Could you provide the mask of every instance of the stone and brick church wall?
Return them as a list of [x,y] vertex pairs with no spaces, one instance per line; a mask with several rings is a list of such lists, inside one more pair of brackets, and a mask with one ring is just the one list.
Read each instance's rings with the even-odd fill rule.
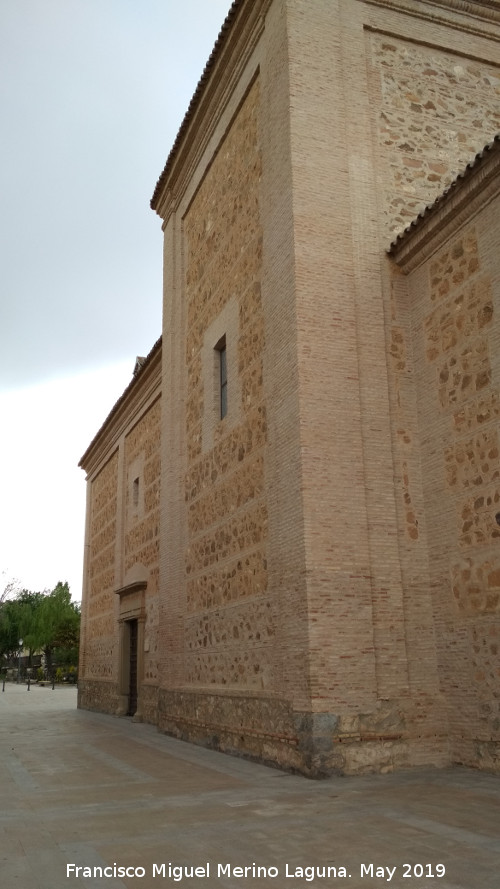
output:
[[[163,642],[171,652],[160,697],[160,727],[192,739],[261,756],[302,769],[307,759],[320,767],[355,772],[448,760],[448,719],[439,635],[429,569],[428,528],[413,353],[413,317],[406,301],[383,278],[383,255],[391,237],[437,196],[498,128],[498,69],[487,25],[458,16],[455,10],[395,2],[305,4],[276,1],[265,6],[265,28],[256,54],[261,72],[221,138],[221,107],[214,102],[195,152],[185,139],[172,161],[158,210],[165,220],[165,329],[182,330],[182,352],[163,368],[176,387],[183,372],[186,417],[172,405],[171,424],[183,423],[183,432],[169,441],[186,456],[180,513],[186,508],[186,529],[177,535],[185,561],[173,569],[178,583],[167,581],[177,599],[170,637]],[[246,411],[238,358],[238,415],[218,428],[206,418],[213,406],[213,349],[222,333],[238,339],[245,302],[262,313],[262,332],[255,338],[251,407]],[[247,487],[265,480],[264,494],[252,492],[243,510],[237,487],[231,486],[231,453],[239,450]],[[262,434],[254,463],[238,437],[247,424]],[[222,72],[234,88],[234,69],[221,66],[210,84],[215,94]],[[252,102],[257,126],[257,153],[252,153]],[[286,349],[289,374],[276,388]],[[234,622],[237,614],[245,615],[245,632]],[[240,66],[238,90],[249,73]],[[478,93],[486,110],[477,116]],[[301,733],[309,735],[310,749],[305,750]],[[280,177],[272,163],[281,155]],[[263,646],[263,630],[274,641]],[[283,429],[292,444],[285,449]],[[168,579],[168,555],[162,554]],[[264,412],[251,416],[258,403]]]
[[160,456],[161,434],[161,399],[158,398],[143,415],[134,427],[127,432],[124,442],[124,508],[125,514],[123,538],[123,582],[138,564],[144,569],[147,577],[144,606],[145,614],[142,690],[142,718],[148,722],[157,723],[157,697],[159,669],[159,572],[160,510],[160,491],[161,473]]
[[[138,564],[143,568],[145,602],[143,716],[176,736],[315,774],[370,771],[453,760],[492,768],[498,731],[498,613],[500,566],[497,562],[498,437],[498,270],[492,263],[499,247],[492,206],[443,234],[417,265],[398,267],[384,256],[389,240],[444,189],[499,128],[498,25],[461,14],[452,2],[416,5],[412,0],[333,0],[308,6],[300,0],[257,0],[239,4],[200,86],[152,204],[164,220],[164,315],[162,401],[143,406],[140,379],[133,409],[128,408],[93,463],[87,582],[83,696],[84,705],[112,710],[118,663],[116,651],[120,601]],[[224,346],[228,365],[227,415],[220,417],[218,359]]]
[[[262,689],[269,687],[272,626],[264,633],[267,610],[266,538],[267,512],[264,478],[264,453],[266,441],[266,412],[262,384],[263,321],[260,294],[261,232],[259,213],[259,186],[261,169],[258,126],[259,82],[253,85],[203,181],[184,221],[187,248],[186,293],[188,304],[188,327],[186,341],[187,388],[189,395],[186,416],[187,466],[185,485],[188,516],[188,548],[186,552],[187,614],[185,633],[187,682],[196,685],[212,685]],[[209,334],[221,316],[228,357],[228,414],[221,420],[218,396],[210,400],[209,381],[219,356],[216,348],[219,331]]]
[[[412,373],[412,318],[382,281],[383,254],[391,238],[448,185],[459,171],[498,129],[498,42],[490,37],[486,24],[468,21],[452,11],[403,3],[330,3],[306,9],[300,2],[287,3],[296,283],[302,476],[303,481],[309,620],[308,672],[313,710],[337,718],[333,740],[340,742],[330,759],[342,769],[387,768],[425,761],[443,763],[447,756],[447,714],[440,687],[433,604],[429,583],[417,406]],[[477,117],[478,91],[484,99],[484,115]]]
[[[415,761],[426,751],[448,747],[451,757],[462,761],[467,747],[468,763],[490,767],[493,760],[487,743],[484,754],[471,740],[474,726],[482,724],[484,740],[493,738],[495,668],[487,634],[498,632],[490,626],[478,629],[473,658],[472,628],[456,622],[458,590],[466,577],[476,577],[470,584],[492,603],[489,577],[495,574],[485,553],[486,571],[482,573],[472,549],[486,545],[487,536],[497,533],[490,520],[488,531],[469,532],[480,520],[474,514],[495,494],[474,496],[469,487],[496,471],[495,407],[485,405],[497,399],[490,363],[493,314],[491,269],[485,268],[498,250],[490,236],[479,245],[480,235],[474,226],[464,228],[461,218],[452,237],[427,262],[428,285],[420,275],[408,303],[405,284],[395,272],[384,293],[396,497],[399,522],[398,535],[405,600],[406,634],[415,705],[408,721],[419,742],[413,745]],[[365,34],[366,59],[381,241],[383,246],[432,203],[500,130],[500,63],[495,36],[490,44],[488,30],[437,10],[416,20],[393,14],[374,13]],[[442,420],[455,398],[462,407],[448,425],[431,420],[427,401],[436,400]],[[424,352],[435,373],[420,390],[420,356]],[[451,509],[468,531],[458,533],[441,518]],[[482,710],[479,714],[477,677],[483,673]],[[428,670],[433,657],[437,657],[437,687]],[[458,490],[471,494],[467,503],[458,504]],[[474,712],[459,706],[470,696]],[[431,591],[432,610],[423,606]],[[487,665],[472,667],[474,659]]]
[[[266,699],[275,692],[277,679],[276,608],[268,588],[267,561],[268,530],[266,470],[267,417],[263,385],[264,322],[261,294],[262,237],[260,214],[261,151],[260,118],[260,85],[258,77],[251,85],[184,215],[186,327],[185,352],[186,389],[184,502],[186,513],[186,542],[183,567],[184,613],[182,624],[182,692],[161,691],[160,727],[228,749],[237,749],[244,734],[247,753],[254,743],[255,755],[262,754],[262,739],[269,733],[274,717]],[[228,362],[227,415],[220,417],[217,344],[224,337]]]
[[369,86],[374,105],[372,109],[376,151],[379,155],[382,221],[387,240],[410,224],[424,207],[438,197],[472,159],[500,130],[500,64],[494,65],[468,55],[472,47],[464,45],[462,52],[423,43],[431,37],[430,28],[423,32],[419,42],[415,28],[412,37],[391,37],[373,32],[367,34],[367,58]]
[[[426,358],[435,367],[440,413],[447,418],[448,439],[442,455],[445,473],[443,503],[446,507],[449,541],[440,540],[441,547],[446,547],[444,583],[440,593],[449,607],[439,609],[446,612],[440,635],[444,664],[443,675],[449,701],[453,756],[460,761],[500,769],[498,754],[500,742],[499,658],[500,622],[500,527],[495,517],[500,511],[500,455],[498,434],[500,387],[500,363],[498,359],[500,342],[500,261],[500,227],[497,222],[500,204],[498,199],[477,221],[438,253],[430,265],[431,302],[437,306],[423,322],[427,345]],[[440,514],[438,504],[429,491],[429,501]],[[445,620],[451,611],[451,627]]]
[[425,499],[425,516],[441,689],[446,703],[451,761],[492,769],[499,769],[500,726],[499,661],[500,618],[500,453],[498,433],[500,410],[500,229],[499,220],[500,198],[496,196],[469,222],[459,227],[410,276],[408,293],[413,319],[414,371],[418,389],[419,437]]
[[[141,379],[134,379],[127,391],[129,397],[123,405],[118,402],[102,429],[82,459],[81,465],[88,471],[88,494],[84,591],[82,606],[82,623],[79,692],[79,707],[118,713],[124,693],[124,678],[119,671],[129,670],[120,651],[120,620],[127,619],[127,596],[123,601],[117,593],[139,575],[144,581],[144,600],[139,617],[144,623],[140,659],[142,674],[138,679],[142,707],[141,718],[154,723],[157,719],[159,597],[160,471],[161,401],[155,388],[156,382],[154,360]],[[157,373],[161,362],[156,353]]]
[[82,621],[84,629],[80,655],[79,706],[113,713],[117,705],[117,634],[115,614],[115,603],[116,568],[115,561],[117,526],[118,494],[118,450],[116,450],[90,483],[90,502],[88,508],[90,515],[87,562],[87,579],[84,592]]

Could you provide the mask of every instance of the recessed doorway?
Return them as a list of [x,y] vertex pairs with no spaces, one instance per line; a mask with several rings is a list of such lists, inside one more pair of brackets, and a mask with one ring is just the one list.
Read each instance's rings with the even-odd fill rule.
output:
[[137,685],[138,671],[137,667],[138,655],[138,621],[135,619],[126,622],[129,630],[129,681],[128,704],[127,715],[134,716],[137,710]]

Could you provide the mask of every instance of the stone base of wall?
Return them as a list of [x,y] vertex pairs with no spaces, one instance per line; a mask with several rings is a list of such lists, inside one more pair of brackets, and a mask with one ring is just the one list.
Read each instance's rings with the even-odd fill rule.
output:
[[158,686],[143,685],[142,690],[142,721],[151,724],[157,724],[158,720]]
[[117,683],[113,682],[106,682],[94,680],[78,680],[78,695],[77,704],[78,708],[96,711],[115,715],[118,709],[119,700]]
[[[118,693],[118,687],[116,683],[90,680],[79,680],[78,687],[78,708],[117,715],[122,699]],[[145,685],[142,689],[142,716],[141,721],[157,725],[158,717],[158,687]]]
[[294,726],[293,714],[289,703],[272,698],[247,697],[190,690],[173,690],[159,689],[158,726],[160,731],[186,741],[227,753],[241,756],[290,770],[303,771],[301,754],[298,748],[299,742]]
[[[295,712],[290,702],[277,699],[200,691],[159,689],[152,686],[143,686],[143,721],[157,725],[159,731],[177,738],[229,754],[243,757],[314,778],[327,777],[334,774],[353,775],[390,772],[417,766],[445,767],[453,762],[500,773],[500,742],[478,742],[450,755],[446,736],[412,737],[406,726],[406,721],[396,702],[384,702],[374,714],[345,717],[330,713]],[[119,703],[118,689],[115,683],[80,679],[78,691],[78,708],[116,715]]]
[[[411,738],[397,707],[393,704],[391,717],[384,709],[384,727],[366,716],[343,718],[331,713],[294,712],[290,702],[269,698],[245,697],[228,694],[198,691],[160,689],[158,701],[158,729],[177,738],[227,753],[253,759],[283,769],[301,773],[312,778],[328,777],[333,774],[363,774],[373,772],[384,773],[417,765],[447,766],[449,762],[446,742],[440,738],[431,739],[423,756],[423,748]],[[378,722],[381,714],[377,711]]]
[[477,739],[469,741],[464,739],[461,743],[457,743],[452,751],[452,763],[493,773],[500,774],[500,740],[486,740]]

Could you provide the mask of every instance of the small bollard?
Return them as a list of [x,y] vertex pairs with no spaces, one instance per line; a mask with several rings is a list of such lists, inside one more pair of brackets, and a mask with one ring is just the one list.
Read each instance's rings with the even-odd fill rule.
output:
[[54,690],[55,686],[55,678],[53,675],[52,684],[52,690]]
[[28,677],[27,687],[27,691],[30,691],[30,677]]
[[3,678],[3,683],[2,692],[5,692],[5,675]]

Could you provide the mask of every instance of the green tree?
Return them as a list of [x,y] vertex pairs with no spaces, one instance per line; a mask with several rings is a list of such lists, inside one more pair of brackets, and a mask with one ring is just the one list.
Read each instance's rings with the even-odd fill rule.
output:
[[34,629],[36,625],[37,614],[44,601],[46,594],[39,592],[32,592],[25,589],[18,594],[14,604],[16,608],[18,629],[18,639],[23,639],[23,649],[29,649],[29,666],[32,664],[31,657],[38,647]]
[[14,613],[12,613],[11,604],[12,600],[17,592],[16,582],[11,580],[7,582],[5,572],[2,572],[2,591],[0,594],[0,666],[3,668],[12,651],[16,649],[18,637],[17,632],[17,624]]
[[31,627],[33,613],[37,597],[41,598],[43,594],[33,594],[28,591],[24,590],[17,593],[16,597],[7,599],[0,602],[0,652],[5,656],[12,658],[19,648],[19,639],[25,641],[25,637]]
[[71,601],[71,596],[68,584],[59,582],[51,593],[42,597],[42,601],[37,606],[34,612],[33,624],[27,637],[34,650],[41,650],[45,653],[47,671],[52,672],[53,654],[55,649],[70,649],[78,646],[80,622],[80,608],[78,604]]
[[7,600],[0,603],[0,655],[3,661],[9,661],[15,654],[18,650],[19,646],[20,632],[19,626],[20,622],[20,612],[16,600]]
[[52,672],[53,655],[55,650],[64,664],[77,664],[80,620],[80,606],[76,603],[72,603],[68,584],[59,582],[50,593],[31,592],[25,589],[17,593],[16,597],[0,600],[0,657],[4,662],[17,658],[19,647],[19,640],[23,639],[23,648],[30,651],[30,665],[32,652],[44,651],[48,672]]

